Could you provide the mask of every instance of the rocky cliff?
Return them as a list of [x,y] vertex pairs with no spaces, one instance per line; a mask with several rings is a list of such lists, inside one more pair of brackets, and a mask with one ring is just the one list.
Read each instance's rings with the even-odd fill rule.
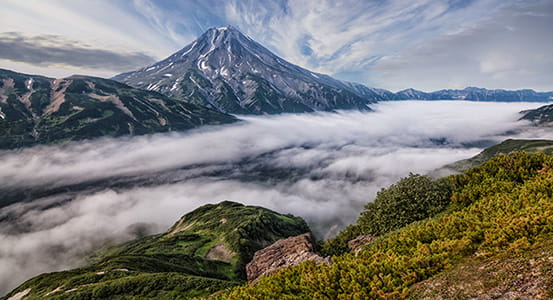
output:
[[330,258],[324,258],[317,253],[316,249],[316,245],[312,236],[309,232],[301,235],[280,240],[265,248],[256,252],[251,262],[246,265],[247,280],[252,281],[256,281],[259,277],[273,273],[280,269],[291,266],[295,266],[308,261],[313,261],[317,264],[331,264]]

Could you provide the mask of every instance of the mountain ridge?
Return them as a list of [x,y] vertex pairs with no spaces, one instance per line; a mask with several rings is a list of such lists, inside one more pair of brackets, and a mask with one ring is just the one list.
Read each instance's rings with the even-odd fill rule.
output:
[[0,69],[0,149],[5,149],[109,136],[137,135],[195,128],[201,125],[230,123],[238,120],[234,117],[190,103],[176,100],[155,92],[139,90],[119,82],[92,76],[78,75],[58,79],[26,74]]
[[463,89],[444,89],[431,92],[425,92],[411,88],[399,91],[395,93],[395,97],[387,100],[455,100],[478,101],[518,102],[516,101],[535,102],[546,102],[553,101],[553,91],[547,92],[537,92],[531,89],[510,90],[500,89],[490,89],[474,87],[467,87]]
[[59,272],[45,273],[30,279],[8,294],[0,299],[13,300],[16,295],[24,295],[18,299],[125,299],[129,298],[150,299],[189,299],[193,297],[209,295],[219,290],[235,286],[245,280],[245,263],[250,261],[255,252],[280,239],[309,232],[309,228],[303,219],[289,214],[283,214],[258,206],[247,206],[236,202],[224,201],[219,203],[203,205],[184,215],[164,233],[142,237],[110,248],[105,248],[97,252],[91,264],[83,267]]
[[520,112],[524,115],[519,119],[531,121],[534,125],[539,126],[553,126],[553,103],[548,105],[542,106],[536,109],[528,110]]

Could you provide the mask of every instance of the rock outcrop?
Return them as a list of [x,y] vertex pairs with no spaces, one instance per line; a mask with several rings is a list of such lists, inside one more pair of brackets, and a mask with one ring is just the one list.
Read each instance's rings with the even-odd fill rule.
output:
[[352,252],[356,253],[362,250],[362,246],[373,241],[373,240],[377,238],[377,236],[372,235],[368,234],[370,235],[361,235],[352,240],[351,239],[348,243],[348,247],[352,250]]
[[253,259],[246,267],[247,279],[255,282],[259,277],[273,273],[278,270],[286,267],[298,265],[307,261],[315,261],[316,264],[321,264],[323,263],[331,265],[330,257],[324,258],[316,252],[316,245],[312,236],[309,232],[301,235],[280,240],[259,251],[255,252]]

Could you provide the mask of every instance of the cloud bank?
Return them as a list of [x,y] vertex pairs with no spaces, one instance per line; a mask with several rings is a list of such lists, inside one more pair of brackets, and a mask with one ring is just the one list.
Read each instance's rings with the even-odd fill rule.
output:
[[[502,133],[522,127],[527,123],[516,121],[520,110],[538,107],[534,103],[421,102],[407,101],[376,104],[374,113],[354,112],[295,114],[264,117],[244,117],[241,123],[173,134],[162,134],[123,139],[103,139],[87,142],[0,152],[0,190],[54,188],[77,184],[82,187],[25,202],[0,208],[0,293],[5,293],[26,279],[43,272],[60,270],[81,265],[85,254],[108,241],[121,241],[131,239],[139,228],[147,228],[153,232],[164,231],[184,214],[203,204],[228,200],[267,207],[282,213],[290,213],[304,217],[320,238],[328,237],[344,226],[354,221],[363,206],[374,198],[376,192],[412,172],[425,173],[449,163],[476,155],[481,141],[496,142],[508,138]],[[553,138],[553,133],[529,132],[525,136],[537,135],[542,138]],[[105,186],[90,187],[87,183],[104,182]]]
[[141,67],[155,62],[155,58],[143,53],[123,53],[102,49],[96,49],[88,45],[81,44],[77,41],[68,40],[60,36],[50,35],[27,37],[17,32],[9,32],[5,33],[0,33],[0,59],[27,63],[45,67],[60,65],[96,69],[105,69],[121,72]]

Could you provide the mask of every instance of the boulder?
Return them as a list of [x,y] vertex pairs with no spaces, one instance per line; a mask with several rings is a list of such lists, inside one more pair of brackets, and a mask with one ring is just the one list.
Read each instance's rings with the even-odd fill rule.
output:
[[307,261],[315,261],[316,264],[321,264],[323,263],[331,265],[330,257],[324,258],[316,252],[316,245],[312,236],[309,232],[298,236],[282,239],[255,253],[251,262],[246,265],[247,280],[256,282],[259,277],[273,273],[278,270],[286,267],[298,265]]

